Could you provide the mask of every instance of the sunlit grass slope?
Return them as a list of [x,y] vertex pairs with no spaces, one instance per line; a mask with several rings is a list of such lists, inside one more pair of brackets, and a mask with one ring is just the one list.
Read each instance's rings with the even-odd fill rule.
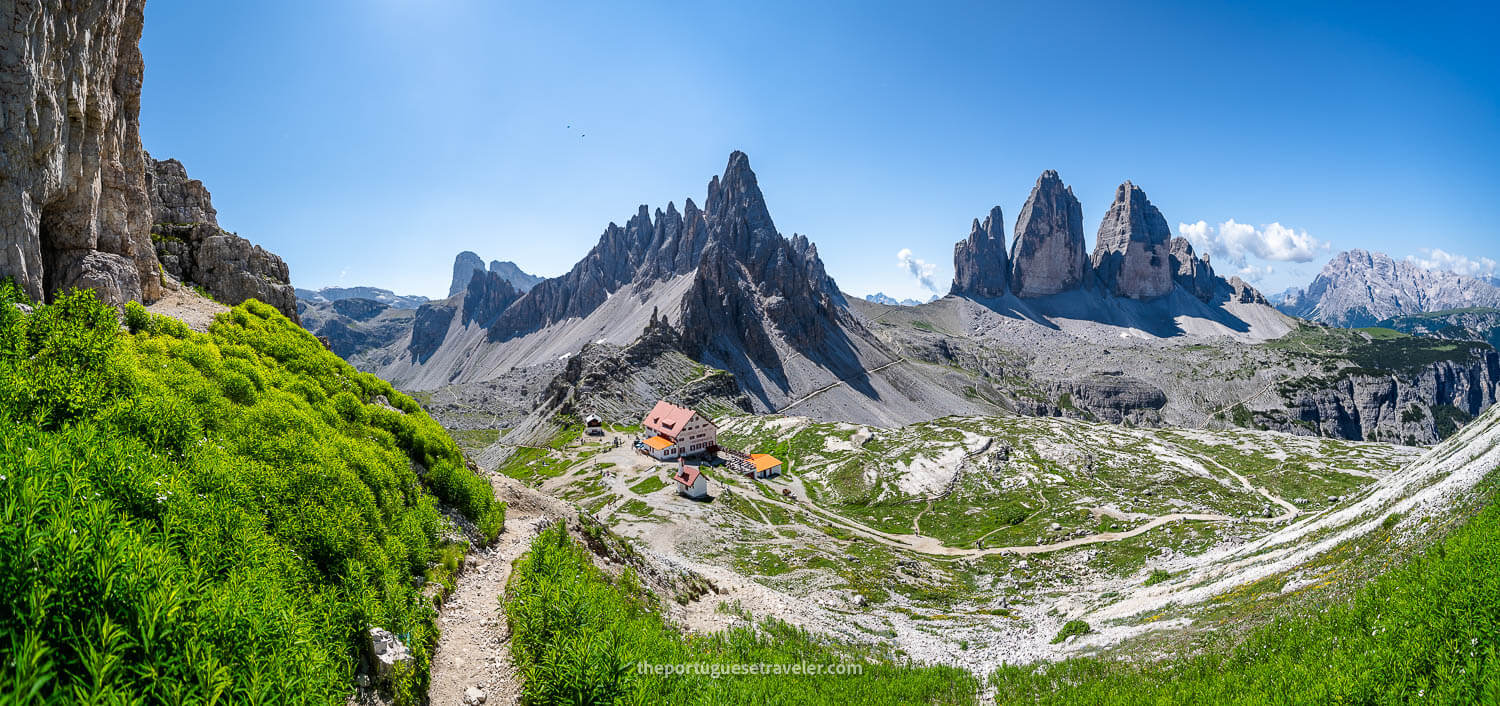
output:
[[439,501],[456,507],[490,540],[504,524],[504,510],[484,480],[469,472],[455,443],[410,399],[371,375],[359,373],[269,306],[251,301],[219,316],[206,335],[132,305],[126,315],[132,334],[120,329],[115,312],[86,292],[69,294],[28,314],[15,287],[0,286],[0,585],[0,703],[91,703],[342,702],[351,690],[366,628],[380,625],[404,637],[417,656],[415,669],[401,678],[398,696],[408,701],[424,689],[435,632],[432,608],[420,596],[422,574],[441,555]]

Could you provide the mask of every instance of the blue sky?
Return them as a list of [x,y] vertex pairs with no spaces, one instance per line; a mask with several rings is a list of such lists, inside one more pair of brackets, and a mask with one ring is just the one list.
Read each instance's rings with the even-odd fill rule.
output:
[[261,0],[251,3],[150,0],[142,45],[147,64],[142,110],[142,140],[155,157],[176,157],[213,192],[221,224],[285,257],[298,287],[368,284],[431,297],[445,294],[454,253],[465,248],[549,277],[564,272],[592,246],[608,221],[623,222],[640,205],[703,199],[704,187],[735,148],[748,152],[780,231],[808,234],[843,290],[926,298],[915,269],[946,293],[953,245],[994,204],[1004,208],[1007,233],[1039,172],[1056,168],[1082,201],[1089,243],[1118,183],[1129,178],[1144,189],[1174,227],[1213,247],[1220,274],[1254,270],[1267,293],[1308,281],[1334,251],[1359,247],[1481,270],[1493,268],[1500,194],[1500,60],[1490,45],[1499,22],[1487,6],[1272,3],[1210,8],[1208,3],[910,3],[522,3],[487,0]]

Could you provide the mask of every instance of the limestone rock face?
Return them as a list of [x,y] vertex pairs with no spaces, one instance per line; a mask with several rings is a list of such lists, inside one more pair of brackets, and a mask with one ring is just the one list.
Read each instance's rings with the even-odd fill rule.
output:
[[811,357],[824,357],[829,346],[838,346],[833,333],[853,320],[840,305],[842,297],[832,279],[828,277],[814,245],[804,236],[784,237],[778,234],[745,153],[733,152],[723,175],[710,180],[706,205],[707,241],[691,287],[683,298],[679,322],[686,351],[722,361],[746,358],[763,369],[781,370],[781,356],[774,343],[777,339]]
[[1219,282],[1212,269],[1207,257],[1201,258],[1197,257],[1191,244],[1186,238],[1176,237],[1171,240],[1169,252],[1174,281],[1196,297],[1205,302],[1210,302],[1217,293]]
[[1335,255],[1300,296],[1286,302],[1278,308],[1289,314],[1337,326],[1359,327],[1370,326],[1384,319],[1410,314],[1475,307],[1500,307],[1500,287],[1483,278],[1462,276],[1451,272],[1426,269],[1415,263],[1393,259],[1386,254],[1355,249]]
[[522,295],[500,273],[482,270],[472,272],[471,280],[463,290],[463,319],[465,324],[477,321],[483,326],[487,326]]
[[464,290],[471,280],[474,273],[486,271],[485,263],[479,255],[470,251],[463,251],[456,256],[453,268],[453,274],[448,293],[450,297]]
[[150,236],[151,209],[146,189],[138,116],[144,66],[139,48],[145,0],[15,0],[7,4],[0,32],[0,201],[0,277],[13,276],[29,296],[39,300],[73,287],[94,287],[105,301],[118,305],[130,298],[156,300],[162,292]]
[[1070,187],[1065,186],[1055,171],[1047,169],[1038,179],[1018,218],[1011,258],[1011,288],[1020,297],[1045,296],[1075,289],[1082,285],[1088,272],[1089,262],[1085,247],[1081,206]]
[[526,273],[516,263],[508,261],[490,261],[488,270],[498,274],[507,281],[518,291],[524,293],[528,291],[546,278]]
[[1170,229],[1162,214],[1150,202],[1140,188],[1127,181],[1118,187],[1114,202],[1102,221],[1098,232],[1092,264],[1101,284],[1108,293],[1141,300],[1164,296],[1172,291],[1174,283],[1169,251]]
[[671,202],[665,210],[658,209],[653,213],[643,204],[624,227],[611,223],[607,226],[595,247],[566,274],[537,283],[490,327],[490,341],[507,340],[568,318],[586,316],[604,302],[611,293],[632,282],[645,284],[693,271],[702,256],[708,237],[708,228],[702,211],[689,198],[680,214]]
[[1003,297],[1009,290],[1010,263],[1007,255],[1002,211],[999,206],[994,206],[982,224],[977,218],[973,221],[969,237],[955,245],[954,258],[955,274],[951,292],[955,294],[985,297]]
[[182,281],[202,286],[219,301],[232,305],[254,298],[275,307],[294,321],[299,321],[295,290],[290,284],[288,267],[280,257],[219,226],[210,193],[199,180],[189,178],[183,165],[175,159],[155,160],[146,155],[146,180],[149,190],[154,226],[150,229],[156,256],[164,272]]

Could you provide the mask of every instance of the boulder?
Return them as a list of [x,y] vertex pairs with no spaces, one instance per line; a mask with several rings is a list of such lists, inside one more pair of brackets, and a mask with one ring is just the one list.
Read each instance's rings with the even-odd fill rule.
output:
[[295,291],[290,283],[288,266],[280,257],[243,238],[220,228],[210,194],[200,180],[190,179],[182,163],[174,159],[156,160],[147,155],[145,160],[152,212],[151,238],[163,271],[176,279],[201,286],[216,299],[228,305],[235,305],[253,298],[275,307],[290,319],[300,323]]
[[413,661],[413,655],[405,645],[392,633],[382,628],[372,626],[368,633],[373,670],[378,681],[389,687],[395,674],[400,670],[411,669]]

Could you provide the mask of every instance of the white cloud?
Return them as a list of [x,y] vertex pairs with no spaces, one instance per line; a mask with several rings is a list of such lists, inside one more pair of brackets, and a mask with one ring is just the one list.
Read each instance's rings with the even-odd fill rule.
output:
[[1497,263],[1494,259],[1483,257],[1471,258],[1467,256],[1449,253],[1440,249],[1421,248],[1422,257],[1408,255],[1406,260],[1426,269],[1446,270],[1460,275],[1472,277],[1489,277],[1496,273]]
[[1275,272],[1274,268],[1269,265],[1261,266],[1251,265],[1247,265],[1238,269],[1236,273],[1241,279],[1251,283],[1258,283]]
[[1296,230],[1282,225],[1278,222],[1256,227],[1229,219],[1215,227],[1201,220],[1193,224],[1179,223],[1179,233],[1190,241],[1197,250],[1228,259],[1233,264],[1243,268],[1247,266],[1247,256],[1253,256],[1263,260],[1281,262],[1308,262],[1330,249],[1328,243],[1313,237],[1304,230]]
[[908,248],[903,248],[897,253],[898,267],[905,270],[915,278],[926,290],[937,293],[937,287],[933,279],[937,269],[935,265],[913,257],[912,251]]

